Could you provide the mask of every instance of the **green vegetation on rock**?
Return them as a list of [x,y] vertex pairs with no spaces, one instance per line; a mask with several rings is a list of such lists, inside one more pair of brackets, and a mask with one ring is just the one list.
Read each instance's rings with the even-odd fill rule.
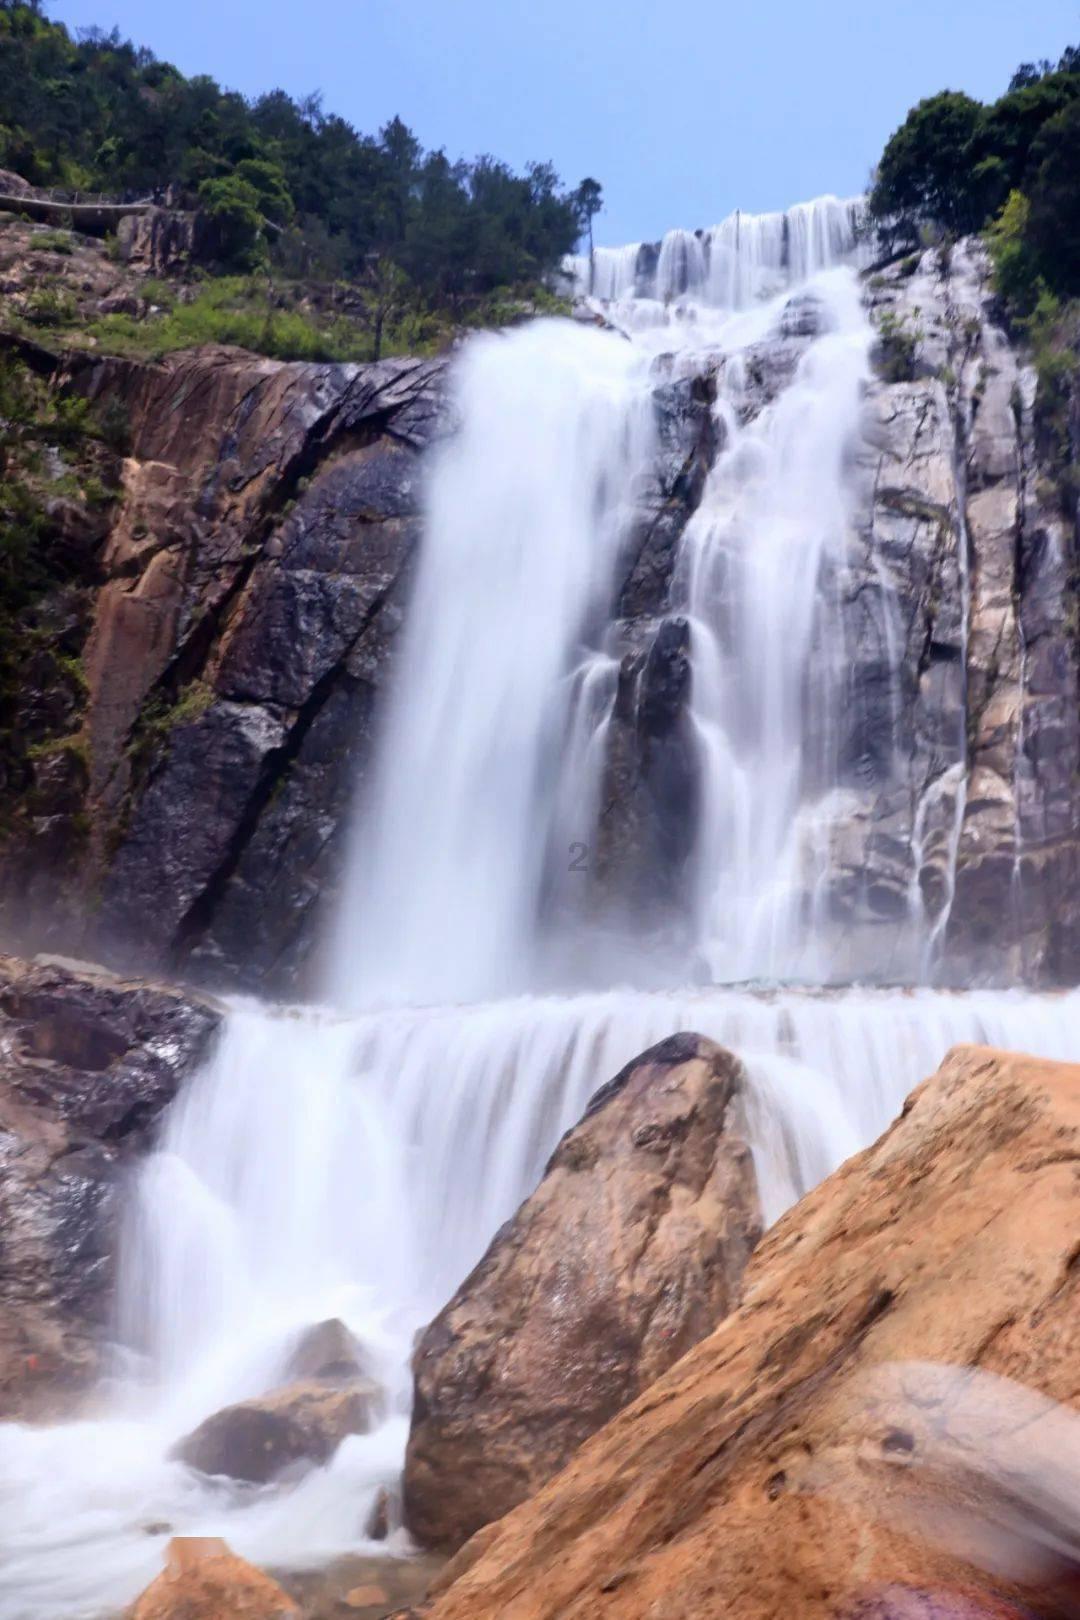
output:
[[[104,531],[104,510],[116,497],[114,453],[106,442],[110,432],[88,401],[51,388],[18,353],[0,353],[0,822],[6,801],[25,793],[27,769],[59,752],[75,753],[86,682],[79,656],[85,629],[78,591],[93,575],[95,545]],[[29,726],[17,698],[31,662],[38,665],[38,682],[50,697]],[[22,725],[14,727],[15,714],[22,714]]]
[[353,313],[311,306],[302,283],[268,283],[263,275],[207,278],[198,285],[190,298],[161,297],[156,312],[145,316],[111,314],[89,321],[80,332],[55,334],[78,346],[88,341],[109,353],[157,360],[171,353],[211,343],[233,345],[277,359],[316,362],[360,362],[400,353],[427,354],[443,348],[459,326],[503,326],[527,313],[563,313],[569,307],[539,288],[527,302],[497,293],[477,301],[457,322],[441,311],[417,304],[406,286],[398,284],[380,297],[365,289],[346,300]]
[[[982,231],[993,264],[994,282],[1007,322],[1030,346],[1038,380],[1034,419],[1045,464],[1055,469],[1056,490],[1066,511],[1075,511],[1077,492],[1073,422],[1080,374],[1080,48],[1070,48],[1056,65],[1047,61],[1020,66],[1004,96],[989,107],[955,91],[944,91],[919,103],[888,141],[869,198],[870,215],[887,255],[936,239],[945,251],[959,233]],[[882,329],[882,346],[902,372],[904,357],[901,335]]]

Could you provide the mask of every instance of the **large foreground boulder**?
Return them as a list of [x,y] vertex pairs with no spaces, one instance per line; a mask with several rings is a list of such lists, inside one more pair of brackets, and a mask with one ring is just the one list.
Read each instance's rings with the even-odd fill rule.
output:
[[31,963],[0,955],[0,1418],[55,1418],[67,1410],[96,1379],[113,1300],[118,1182],[128,1165],[149,1146],[157,1121],[184,1079],[202,1059],[222,1014],[212,1003],[154,984],[120,979],[103,972],[46,961]]
[[567,1462],[579,1445],[711,1329],[737,1302],[743,1270],[762,1228],[750,1150],[732,1128],[732,1109],[744,1076],[738,1059],[702,1037],[683,1033],[664,1041],[630,1064],[595,1096],[582,1122],[562,1139],[537,1190],[496,1237],[483,1259],[420,1340],[414,1357],[415,1403],[404,1480],[406,1522],[421,1543],[449,1551],[532,1492]]
[[[874,1146],[851,1160],[784,1217],[759,1246],[745,1277],[741,1308],[585,1445],[559,1476],[481,1537],[458,1557],[458,1578],[429,1605],[433,1620],[651,1620],[662,1615],[815,1620],[860,1615],[904,1617],[972,1612],[968,1598],[940,1604],[919,1594],[968,1593],[981,1582],[964,1545],[928,1521],[918,1533],[902,1507],[932,1419],[948,1426],[950,1402],[928,1401],[926,1377],[895,1376],[887,1399],[880,1394],[886,1373],[912,1361],[1006,1376],[1056,1401],[1076,1403],[1080,1343],[1080,1068],[977,1048],[958,1048],[909,1100],[900,1119]],[[1020,1596],[999,1579],[1000,1598]]]

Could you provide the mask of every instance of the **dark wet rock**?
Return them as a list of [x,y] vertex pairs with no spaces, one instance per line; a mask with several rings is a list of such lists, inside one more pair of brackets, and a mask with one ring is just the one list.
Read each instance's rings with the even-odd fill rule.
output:
[[38,709],[46,739],[70,737],[82,775],[36,763],[42,811],[0,858],[0,922],[36,948],[82,949],[121,965],[178,967],[223,982],[296,992],[316,933],[316,913],[339,879],[346,814],[370,757],[372,705],[389,672],[410,558],[418,533],[418,457],[440,422],[444,362],[402,359],[365,366],[283,364],[230,350],[207,349],[158,364],[73,356],[69,387],[124,415],[130,439],[123,501],[106,536],[72,533],[71,542],[98,546],[99,578],[69,643],[83,682],[80,704],[69,716],[43,712],[58,684],[51,664],[25,680],[22,724]]
[[819,299],[810,294],[800,294],[790,299],[782,312],[779,329],[781,336],[787,338],[812,338],[820,335],[826,329],[825,310]]
[[608,739],[594,867],[593,906],[619,927],[645,928],[658,936],[679,928],[686,918],[700,791],[696,754],[688,712],[691,675],[689,623],[682,616],[662,619],[643,650],[624,656]]
[[54,1416],[70,1409],[99,1373],[115,1278],[117,1191],[126,1166],[149,1145],[162,1112],[203,1056],[221,1018],[217,1008],[161,986],[119,980],[108,974],[0,957],[0,1416]]
[[566,1463],[577,1447],[717,1323],[737,1302],[743,1270],[762,1227],[748,1147],[731,1130],[732,1105],[743,1079],[739,1060],[698,1035],[678,1035],[645,1052],[595,1095],[582,1121],[560,1141],[537,1191],[499,1232],[483,1259],[421,1338],[414,1355],[415,1398],[404,1480],[405,1523],[423,1544],[449,1551],[530,1494]]
[[678,545],[687,523],[700,502],[707,474],[720,446],[721,432],[713,413],[715,394],[712,378],[706,375],[661,383],[654,391],[659,455],[652,476],[639,501],[641,516],[629,539],[616,590],[616,616],[631,620],[663,613],[669,602]]
[[139,946],[162,960],[173,942],[180,944],[203,921],[196,910],[199,900],[210,898],[212,885],[225,879],[229,861],[260,793],[270,797],[276,760],[288,735],[282,718],[259,704],[215,702],[202,717],[176,727],[166,756],[133,815],[130,828],[111,866],[102,901],[110,931],[132,950]]
[[345,1437],[370,1432],[378,1406],[376,1387],[357,1381],[338,1389],[317,1381],[296,1382],[262,1397],[234,1404],[212,1415],[173,1448],[173,1455],[194,1469],[209,1476],[223,1476],[254,1484],[264,1484],[285,1472],[327,1464]]
[[380,1542],[388,1539],[392,1529],[401,1523],[401,1503],[399,1493],[390,1493],[385,1488],[379,1490],[365,1526],[365,1533],[371,1540]]

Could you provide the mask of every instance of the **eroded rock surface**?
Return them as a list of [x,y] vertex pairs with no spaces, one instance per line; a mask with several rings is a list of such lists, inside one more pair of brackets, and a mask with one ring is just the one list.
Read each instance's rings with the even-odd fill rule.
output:
[[[130,439],[123,503],[99,554],[100,583],[87,594],[89,629],[78,653],[85,696],[76,745],[43,746],[35,764],[34,817],[8,845],[0,871],[0,923],[51,948],[90,948],[116,962],[164,965],[230,982],[294,988],[311,945],[315,904],[334,890],[345,814],[364,776],[374,698],[386,676],[418,521],[417,453],[430,439],[440,411],[443,362],[405,359],[366,365],[283,364],[228,350],[204,350],[158,364],[73,356],[66,384],[101,407],[122,406]],[[47,833],[76,820],[65,849],[82,848],[80,880],[49,883]],[[87,777],[81,798],[54,781],[57,760],[76,756]]]
[[677,1035],[651,1048],[598,1092],[584,1118],[559,1144],[538,1189],[496,1237],[487,1254],[421,1338],[414,1356],[415,1402],[404,1481],[406,1523],[422,1543],[450,1551],[551,1477],[583,1441],[713,1327],[737,1302],[743,1270],[762,1227],[749,1149],[734,1130],[733,1115],[743,1075],[739,1060],[701,1036]]
[[558,1477],[484,1534],[475,1558],[425,1611],[435,1620],[651,1620],[658,1614],[737,1616],[742,1620],[818,1620],[852,1614],[970,1613],[970,1601],[936,1603],[931,1595],[971,1592],[973,1572],[932,1522],[920,1537],[900,1512],[926,1433],[949,1413],[925,1398],[925,1382],[897,1377],[884,1401],[880,1382],[893,1364],[918,1361],[1003,1375],[1053,1400],[1076,1405],[1080,1330],[1080,1270],[1076,1263],[1080,1213],[1080,1068],[972,1047],[955,1049],[879,1142],[844,1165],[772,1227],[749,1263],[740,1307],[583,1447]]
[[158,986],[0,956],[0,1417],[52,1417],[70,1408],[93,1383],[99,1371],[113,1294],[119,1190],[126,1165],[146,1148],[160,1114],[204,1054],[221,1017],[213,1006]]
[[[1058,447],[1041,440],[1035,371],[1001,326],[982,246],[964,241],[948,254],[930,251],[867,275],[863,293],[881,335],[859,433],[847,449],[853,499],[848,544],[833,543],[818,586],[818,612],[801,722],[805,803],[818,803],[830,825],[827,878],[808,860],[806,904],[830,931],[828,975],[835,980],[1070,983],[1080,969],[1080,696],[1080,644],[1076,631],[1076,509]],[[780,311],[774,331],[732,360],[702,355],[695,374],[658,391],[661,425],[657,488],[683,492],[668,518],[663,502],[615,602],[623,659],[611,726],[592,873],[591,909],[669,941],[685,973],[685,932],[700,795],[697,752],[686,714],[690,692],[685,571],[678,567],[678,543],[701,498],[703,480],[723,446],[721,432],[705,433],[706,401],[721,395],[744,426],[770,408],[821,331],[822,305],[799,293]]]

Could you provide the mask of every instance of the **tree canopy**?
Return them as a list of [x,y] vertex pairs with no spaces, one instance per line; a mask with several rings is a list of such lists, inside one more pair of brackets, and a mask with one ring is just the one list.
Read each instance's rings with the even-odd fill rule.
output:
[[203,74],[189,78],[113,31],[81,30],[75,36],[45,16],[38,0],[0,0],[0,164],[36,185],[136,196],[171,190],[210,216],[224,261],[243,266],[269,248],[313,274],[371,277],[381,261],[389,260],[418,287],[441,299],[523,285],[545,275],[575,244],[599,200],[592,180],[570,191],[548,163],[533,163],[520,175],[492,156],[453,162],[443,150],[428,151],[398,117],[374,135],[360,133],[342,118],[325,111],[317,94],[298,101],[279,88],[249,101]]
[[927,229],[957,234],[986,228],[1001,284],[1017,307],[1034,305],[1043,290],[1068,296],[1080,294],[1080,48],[1070,48],[1056,65],[1048,61],[1021,64],[1003,97],[987,106],[962,93],[946,90],[919,103],[889,140],[877,170],[869,202],[871,216],[888,245],[915,245]]

